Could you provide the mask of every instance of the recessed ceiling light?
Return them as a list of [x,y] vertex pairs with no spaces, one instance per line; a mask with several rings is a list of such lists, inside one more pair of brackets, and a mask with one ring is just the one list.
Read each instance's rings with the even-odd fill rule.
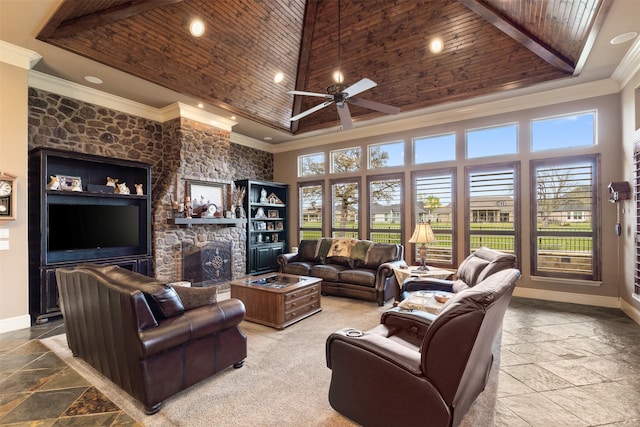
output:
[[430,41],[429,46],[430,51],[435,54],[442,52],[444,45],[443,40],[439,38],[435,38]]
[[204,109],[204,105],[203,103],[199,103],[198,102],[197,107],[202,109],[203,107]]
[[268,141],[272,140],[272,137],[267,136],[267,137],[262,138],[266,141]]
[[233,115],[231,116],[230,117],[231,120],[236,120],[236,116]]
[[617,44],[621,44],[631,40],[637,37],[638,33],[636,32],[629,32],[618,35],[612,39],[611,39],[610,43],[615,45]]
[[284,79],[284,73],[282,72],[277,72],[274,77],[274,82],[277,83],[281,83]]
[[205,27],[204,22],[198,19],[195,19],[191,21],[189,29],[190,29],[190,33],[195,37],[199,37],[203,35],[205,31]]
[[93,76],[92,76],[89,75],[84,77],[86,81],[87,81],[94,84],[102,84],[103,82],[100,78]]

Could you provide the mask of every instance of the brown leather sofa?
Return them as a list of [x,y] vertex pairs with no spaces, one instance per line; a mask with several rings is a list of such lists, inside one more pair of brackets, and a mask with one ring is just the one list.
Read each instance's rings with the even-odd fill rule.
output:
[[326,365],[332,370],[329,394],[330,405],[337,411],[359,424],[367,426],[416,426],[445,427],[458,426],[470,406],[486,386],[493,360],[492,347],[501,329],[502,321],[520,273],[517,269],[506,269],[494,274],[475,286],[455,294],[445,305],[438,315],[395,308],[382,314],[381,324],[366,332],[347,328],[333,333],[326,341]]
[[[404,256],[404,249],[403,245],[371,242],[366,240],[321,238],[300,241],[297,253],[280,254],[277,258],[280,272],[299,275],[316,277],[322,279],[321,288],[322,295],[332,295],[352,297],[366,300],[375,301],[381,306],[389,299],[393,297],[398,287],[393,268],[405,265]],[[338,243],[347,243],[349,247],[346,251],[338,251]]]
[[396,299],[396,303],[406,299],[415,291],[424,290],[454,292],[458,292],[467,288],[474,286],[496,272],[509,268],[516,268],[516,256],[510,253],[506,253],[485,247],[480,247],[466,258],[459,266],[455,276],[457,280],[450,280],[431,278],[425,278],[411,277],[405,280],[397,290]]
[[74,356],[80,357],[144,405],[146,413],[153,414],[160,409],[163,401],[178,392],[230,366],[241,367],[247,354],[246,337],[238,327],[245,314],[245,306],[237,298],[203,305],[187,310],[174,288],[148,277],[114,266],[94,266],[84,265],[71,269],[57,269],[56,274],[68,344]]

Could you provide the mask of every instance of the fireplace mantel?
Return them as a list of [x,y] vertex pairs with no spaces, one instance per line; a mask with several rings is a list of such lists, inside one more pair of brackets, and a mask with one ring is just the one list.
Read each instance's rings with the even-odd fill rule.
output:
[[221,218],[176,218],[168,220],[169,224],[190,227],[194,225],[209,225],[232,226],[243,225],[247,224],[247,219]]

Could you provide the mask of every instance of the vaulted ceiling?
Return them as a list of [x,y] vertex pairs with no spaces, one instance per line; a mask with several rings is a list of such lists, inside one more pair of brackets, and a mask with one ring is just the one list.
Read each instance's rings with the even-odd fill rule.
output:
[[[323,93],[332,82],[332,73],[340,66],[349,85],[367,76],[378,85],[362,94],[362,98],[398,107],[404,112],[579,74],[594,37],[606,16],[612,0],[340,0],[245,0],[223,1],[199,0],[64,0],[38,34],[38,39],[97,61],[270,127],[294,134],[335,126],[339,123],[335,106],[324,108],[295,122],[290,122],[290,117],[323,102],[321,98],[289,95],[287,91],[296,90]],[[352,105],[350,109],[355,122],[377,117],[383,113]],[[189,32],[189,23],[194,17],[203,20],[206,27],[203,37],[192,37]],[[438,54],[430,52],[429,42],[437,37],[443,41],[444,49]],[[282,83],[274,83],[275,72],[285,73]]]

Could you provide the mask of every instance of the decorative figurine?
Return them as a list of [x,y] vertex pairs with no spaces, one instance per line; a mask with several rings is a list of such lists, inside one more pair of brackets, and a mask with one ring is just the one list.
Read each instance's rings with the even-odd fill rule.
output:
[[143,184],[134,184],[136,190],[136,194],[139,195],[144,195],[143,188]]
[[59,190],[60,186],[60,182],[57,176],[50,176],[50,180],[46,187],[48,191],[49,190]]
[[260,203],[266,203],[268,202],[267,197],[267,193],[266,189],[262,188],[261,192]]
[[122,183],[116,183],[116,186],[115,193],[124,195],[128,195],[130,194],[130,190],[126,183],[124,182]]
[[75,178],[72,180],[72,184],[71,191],[80,192],[82,191],[82,186],[81,181],[79,178]]

